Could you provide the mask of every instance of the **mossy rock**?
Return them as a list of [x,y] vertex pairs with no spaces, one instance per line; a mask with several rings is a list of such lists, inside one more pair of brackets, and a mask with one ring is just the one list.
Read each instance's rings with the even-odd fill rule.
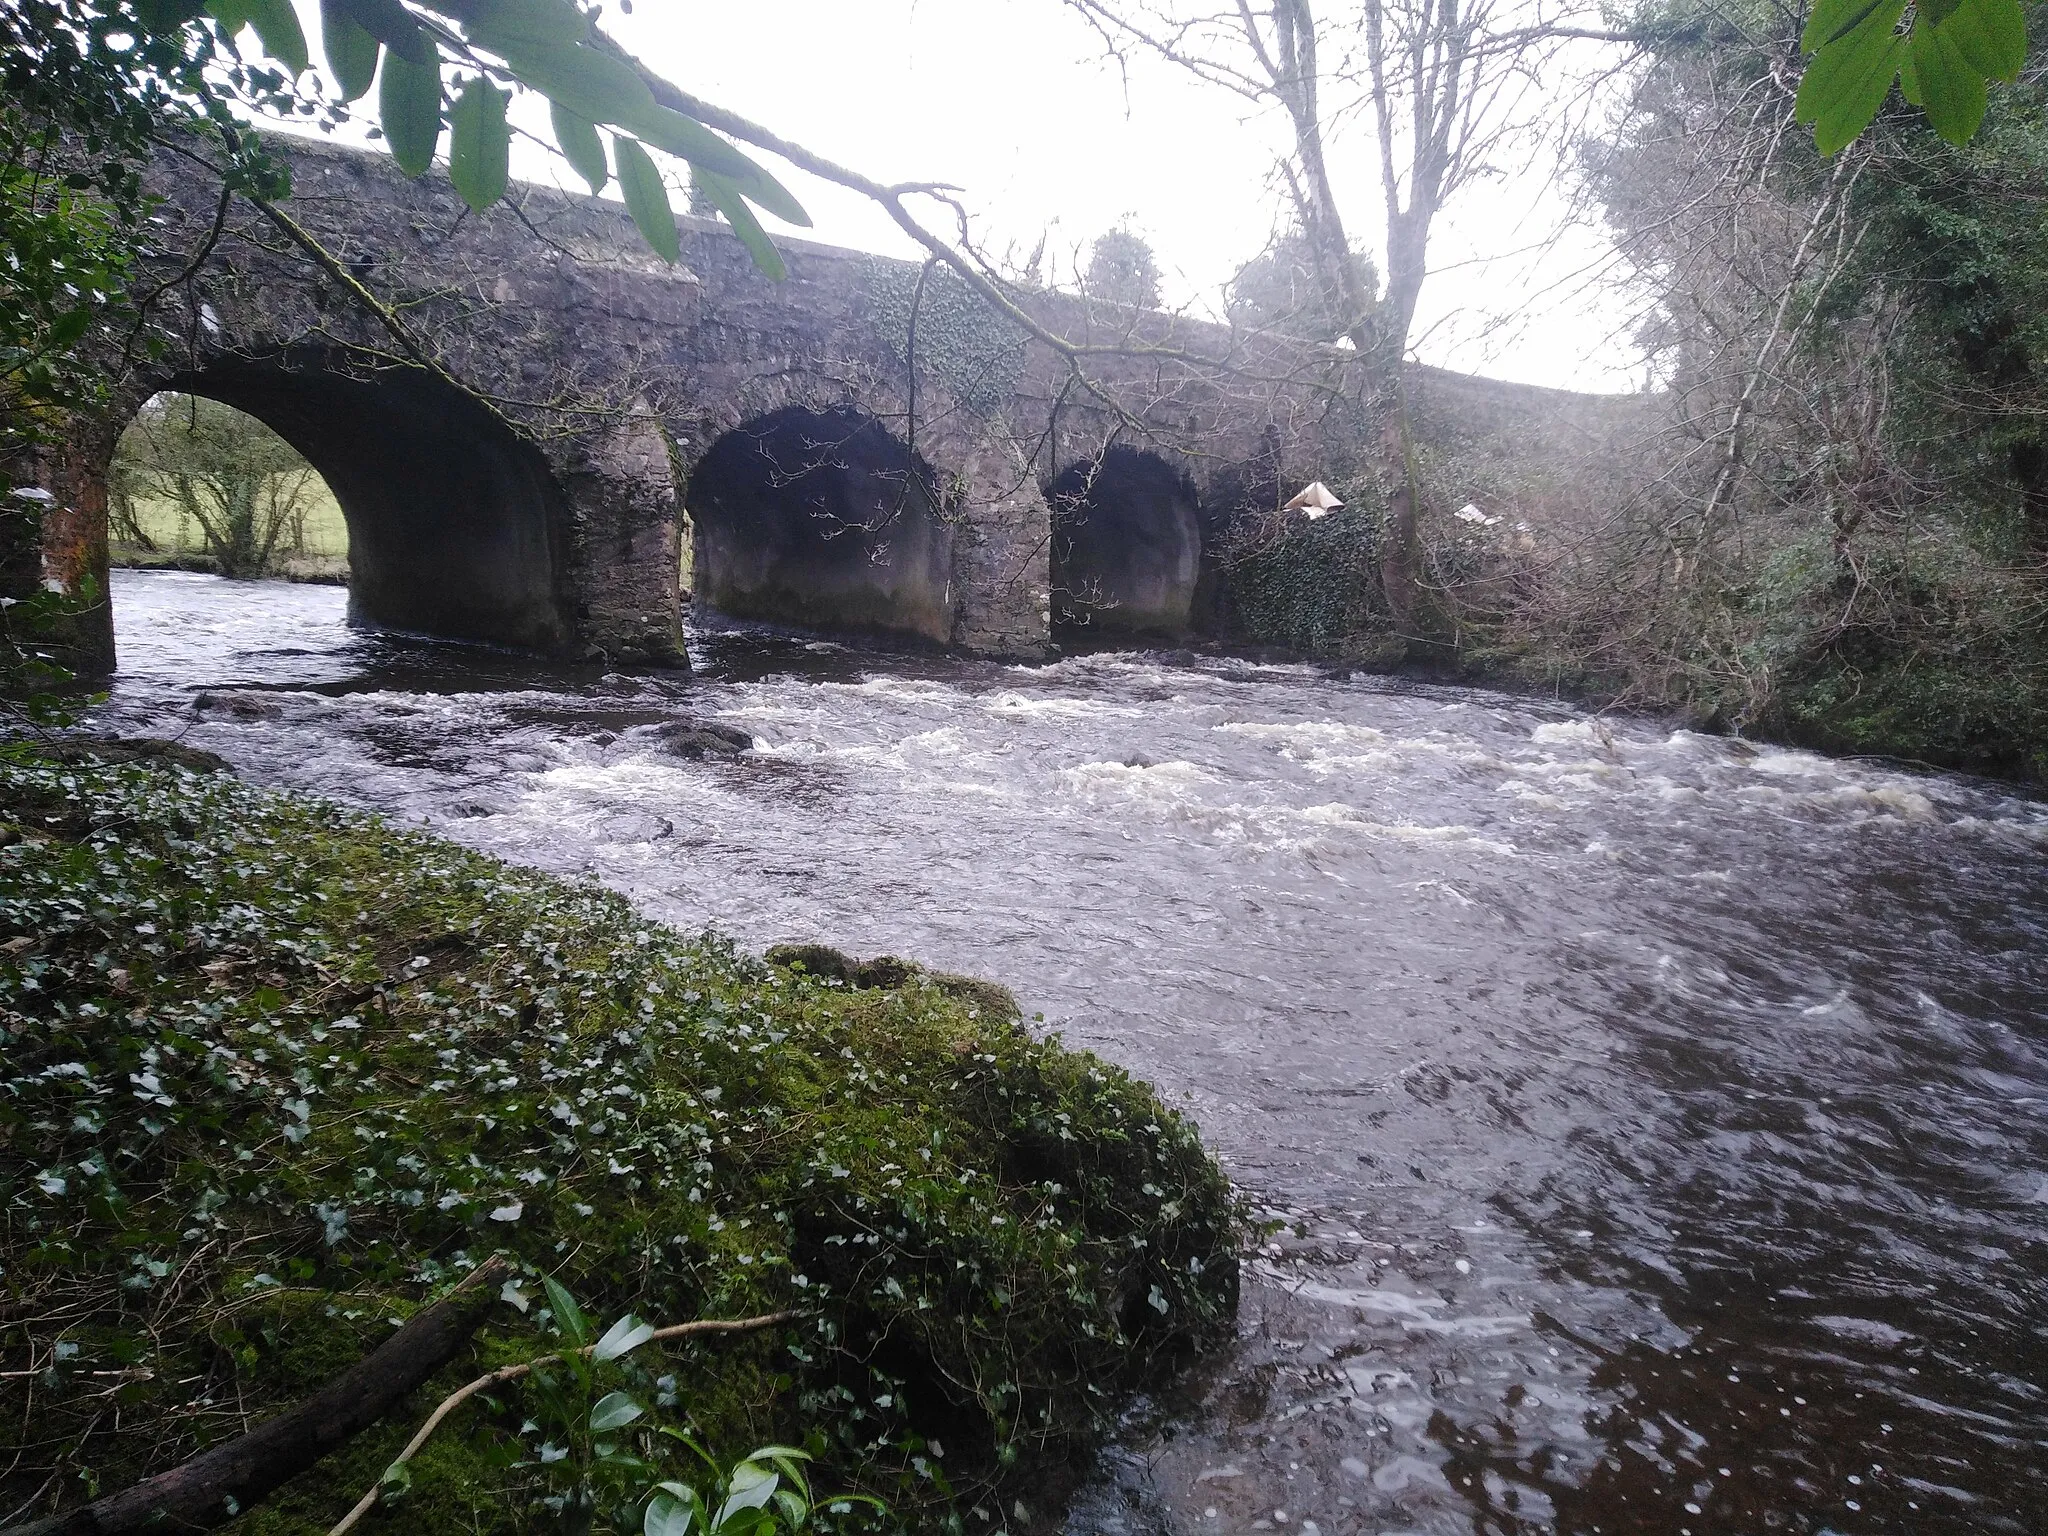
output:
[[[688,1428],[723,1456],[814,1434],[822,1486],[876,1491],[904,1525],[939,1528],[1083,1451],[1125,1391],[1227,1327],[1236,1296],[1237,1215],[1230,1190],[1192,1127],[1119,1069],[1025,1030],[1007,991],[900,961],[767,965],[714,937],[690,939],[642,919],[616,894],[509,866],[375,818],[159,763],[62,764],[20,747],[0,750],[0,822],[35,833],[0,849],[0,1346],[49,1370],[0,1382],[0,1417],[34,1412],[38,1441],[0,1479],[0,1502],[74,1503],[166,1467],[300,1398],[492,1252],[519,1264],[527,1312],[498,1308],[461,1358],[408,1407],[237,1523],[270,1536],[323,1532],[370,1483],[438,1395],[481,1369],[547,1352],[557,1341],[537,1277],[554,1276],[605,1322],[629,1310],[655,1323],[796,1309],[801,1319],[751,1334],[649,1349],[611,1369],[651,1410],[630,1433],[652,1454],[662,1427]],[[516,1391],[457,1415],[421,1461],[410,1501],[373,1528],[428,1532],[546,1529],[525,1402]]]
[[862,961],[828,945],[786,942],[769,947],[764,956],[770,965],[798,972],[813,979],[840,983],[853,989],[898,989],[921,981],[998,1019],[1021,1019],[1021,1009],[1012,991],[999,983],[955,973],[931,971],[916,963],[889,954]]

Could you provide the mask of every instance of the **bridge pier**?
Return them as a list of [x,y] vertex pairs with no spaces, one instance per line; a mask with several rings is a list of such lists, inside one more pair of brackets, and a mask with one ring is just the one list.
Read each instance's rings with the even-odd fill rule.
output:
[[685,663],[679,600],[679,501],[670,442],[659,418],[644,409],[609,426],[549,445],[548,453],[566,504],[573,631],[582,652],[620,661],[663,664]]

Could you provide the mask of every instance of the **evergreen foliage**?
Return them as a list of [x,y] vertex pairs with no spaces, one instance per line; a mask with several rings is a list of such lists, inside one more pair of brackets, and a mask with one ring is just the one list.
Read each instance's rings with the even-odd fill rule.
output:
[[1093,299],[1144,309],[1156,309],[1160,302],[1160,272],[1150,244],[1141,236],[1125,227],[1105,232],[1093,241],[1082,289]]

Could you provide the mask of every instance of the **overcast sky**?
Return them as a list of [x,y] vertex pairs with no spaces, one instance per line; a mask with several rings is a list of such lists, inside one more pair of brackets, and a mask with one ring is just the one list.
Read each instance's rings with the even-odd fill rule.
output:
[[[1063,274],[1093,236],[1124,222],[1151,241],[1165,276],[1165,301],[1220,307],[1220,292],[1238,266],[1268,243],[1279,204],[1270,177],[1285,125],[1162,65],[1135,68],[1126,84],[1081,20],[1055,0],[788,0],[731,6],[639,0],[630,16],[608,3],[606,26],[675,83],[881,181],[947,181],[961,186],[986,245],[1029,252],[1044,232]],[[1545,253],[1528,249],[1558,231],[1561,208],[1540,165],[1472,190],[1438,226],[1415,350],[1427,362],[1534,383],[1599,391],[1637,388],[1642,369],[1614,302],[1587,294],[1572,275],[1605,250],[1596,228],[1570,226]],[[814,216],[810,237],[894,255],[914,250],[883,215],[859,198],[791,171],[783,177]],[[1353,232],[1377,243],[1379,194],[1370,141],[1361,135],[1337,142],[1333,172]],[[572,174],[530,151],[517,157],[516,174],[578,185]]]

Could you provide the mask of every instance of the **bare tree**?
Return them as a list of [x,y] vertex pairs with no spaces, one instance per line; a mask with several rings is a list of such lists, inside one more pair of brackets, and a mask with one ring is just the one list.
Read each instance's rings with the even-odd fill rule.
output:
[[170,503],[196,526],[204,548],[223,576],[244,577],[264,574],[280,551],[300,548],[304,544],[306,518],[320,482],[315,471],[285,442],[253,418],[217,402],[193,396],[163,395],[148,403],[122,437],[115,461],[112,487],[128,530],[140,532],[134,502],[147,499]]
[[[1116,59],[1148,54],[1261,107],[1279,108],[1291,140],[1278,168],[1322,310],[1356,355],[1387,482],[1381,575],[1396,628],[1407,640],[1425,639],[1418,525],[1421,495],[1404,376],[1418,304],[1429,272],[1429,241],[1437,216],[1461,189],[1529,151],[1565,118],[1554,90],[1538,86],[1539,66],[1564,43],[1585,38],[1622,39],[1597,29],[1567,27],[1526,5],[1509,11],[1506,0],[1347,0],[1320,17],[1309,0],[1242,0],[1214,10],[1185,0],[1065,0],[1091,24]],[[1384,291],[1372,291],[1373,264],[1356,259],[1332,145],[1351,125],[1361,121],[1371,133],[1383,246]]]

